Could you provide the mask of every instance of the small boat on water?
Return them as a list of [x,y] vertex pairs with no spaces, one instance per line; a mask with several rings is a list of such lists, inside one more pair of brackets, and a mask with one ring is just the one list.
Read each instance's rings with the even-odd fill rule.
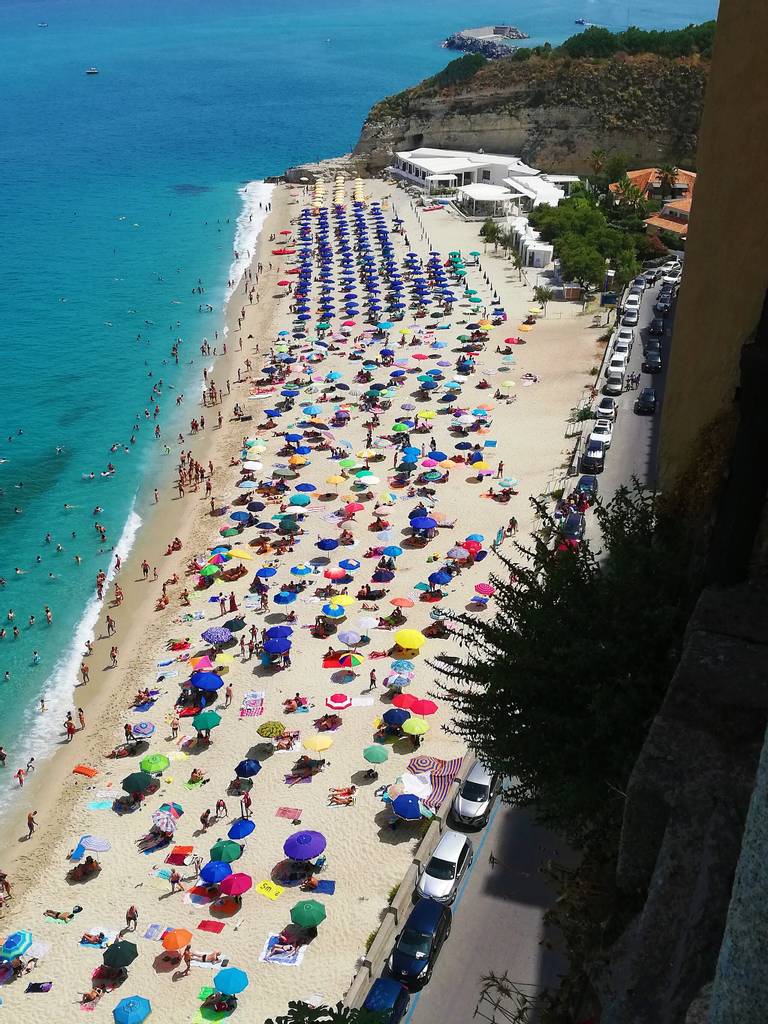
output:
[[94,67],[89,67],[91,68],[86,69],[85,74],[88,75],[95,75],[99,74],[99,69],[98,69]]
[[48,23],[46,22],[39,22],[37,27],[42,28],[46,28],[48,27]]
[[580,18],[575,20],[575,24],[587,27],[591,25],[587,20],[583,18]]

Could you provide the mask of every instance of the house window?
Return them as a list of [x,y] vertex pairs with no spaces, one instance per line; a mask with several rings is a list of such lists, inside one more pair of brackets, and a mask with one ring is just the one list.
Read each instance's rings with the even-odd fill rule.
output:
[[481,175],[481,180],[484,182],[489,182],[491,177],[490,170],[482,170]]

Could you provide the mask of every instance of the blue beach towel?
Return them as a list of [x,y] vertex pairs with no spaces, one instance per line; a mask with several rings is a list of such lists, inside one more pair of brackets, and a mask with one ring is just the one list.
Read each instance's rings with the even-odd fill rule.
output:
[[335,881],[327,880],[319,880],[314,891],[318,893],[329,894],[334,894],[335,892],[336,885]]
[[113,801],[109,800],[98,800],[87,803],[88,809],[98,810],[111,808],[113,805]]

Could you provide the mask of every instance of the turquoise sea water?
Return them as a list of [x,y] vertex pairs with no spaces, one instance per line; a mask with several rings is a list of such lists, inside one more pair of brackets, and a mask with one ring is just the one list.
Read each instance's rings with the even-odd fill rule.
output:
[[[0,643],[0,681],[10,671],[0,702],[0,742],[11,752],[40,752],[49,739],[35,710],[41,692],[69,703],[95,571],[109,560],[93,527],[93,507],[101,505],[111,544],[127,549],[140,521],[131,509],[146,506],[162,448],[144,417],[152,381],[161,377],[181,391],[200,367],[163,365],[173,339],[182,337],[182,364],[198,355],[200,340],[219,329],[243,183],[282,171],[288,164],[348,152],[371,103],[442,68],[450,56],[438,42],[458,28],[507,19],[530,33],[533,43],[561,40],[576,31],[576,16],[612,27],[677,27],[716,15],[715,0],[646,1],[640,4],[595,0],[520,0],[513,6],[479,0],[469,9],[457,0],[331,0],[282,3],[266,0],[4,0],[0,7],[0,87],[4,115],[0,122],[0,281],[3,403],[0,418],[0,572],[0,623],[9,633]],[[165,436],[175,437],[171,393],[166,389],[160,422]],[[6,615],[12,607],[21,635],[14,641]],[[111,459],[118,471],[108,479],[98,476]],[[128,444],[137,413],[141,425],[135,445]],[[197,312],[201,299],[214,305],[213,313]],[[191,293],[199,278],[207,291],[202,297]],[[53,626],[45,626],[44,606],[53,611]],[[91,64],[101,69],[98,77],[84,75]],[[113,442],[131,450],[110,453]]]

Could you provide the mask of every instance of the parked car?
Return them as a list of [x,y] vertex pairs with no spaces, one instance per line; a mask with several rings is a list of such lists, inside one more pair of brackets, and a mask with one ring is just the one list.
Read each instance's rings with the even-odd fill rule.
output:
[[649,337],[644,346],[644,354],[646,355],[649,353],[654,352],[661,355],[662,345],[661,339],[657,337]]
[[402,930],[397,936],[388,962],[389,974],[411,991],[419,989],[429,982],[438,956],[443,944],[450,934],[452,916],[450,907],[434,899],[420,898],[408,917]]
[[576,495],[585,495],[592,503],[597,498],[599,491],[599,487],[598,478],[593,475],[582,475],[579,479],[575,488]]
[[633,291],[631,289],[625,300],[624,305],[624,311],[631,309],[639,309],[641,304],[642,296],[642,292],[639,290]]
[[589,440],[583,453],[581,459],[581,471],[587,473],[593,474],[602,472],[604,468],[605,458],[605,445],[600,441]]
[[456,822],[465,825],[479,825],[483,826],[487,823],[493,803],[499,790],[499,777],[488,771],[478,760],[473,766],[455,796],[451,810],[451,815]]
[[613,373],[607,376],[603,389],[605,395],[620,395],[624,389],[624,373]]
[[662,362],[661,355],[657,352],[652,351],[646,353],[643,360],[642,367],[643,372],[654,374],[662,371]]
[[585,516],[581,513],[571,512],[561,524],[559,528],[559,532],[564,539],[574,542],[580,542],[584,537],[586,526]]
[[664,320],[660,317],[654,317],[651,321],[648,330],[650,336],[660,337],[664,335],[665,328]]
[[639,276],[631,281],[631,291],[633,291],[638,288],[641,294],[646,290],[648,283],[645,276]]
[[416,891],[419,896],[428,897],[443,903],[451,903],[455,900],[459,886],[473,858],[473,846],[467,835],[448,829],[442,836],[429,860],[422,868],[416,886]]
[[607,450],[609,448],[612,440],[613,426],[611,420],[604,418],[597,419],[589,436],[589,441],[600,441]]
[[605,370],[605,376],[607,377],[614,373],[618,373],[623,374],[626,369],[626,358],[621,355],[613,354],[609,360]]
[[620,342],[627,342],[630,346],[634,343],[635,337],[635,332],[633,328],[629,327],[621,327],[614,333],[614,345]]
[[614,422],[618,411],[617,404],[613,398],[604,396],[599,401],[595,409],[596,416],[599,418],[606,418]]
[[621,322],[622,327],[636,327],[639,322],[639,310],[635,307],[631,307],[624,310]]
[[671,294],[667,293],[659,296],[654,306],[654,312],[659,316],[664,316],[671,310],[672,304],[672,298]]
[[410,999],[408,991],[401,983],[389,978],[378,978],[371,988],[363,1004],[363,1009],[380,1014],[381,1024],[398,1024],[402,1019],[407,1011]]
[[648,286],[654,285],[657,281],[659,277],[659,270],[655,268],[652,268],[644,272],[643,276]]
[[655,387],[647,387],[642,389],[635,402],[634,410],[638,414],[648,414],[652,415],[656,412],[657,398]]
[[664,275],[662,279],[663,283],[667,283],[673,285],[677,285],[681,282],[682,272],[681,268],[677,268]]
[[613,356],[620,356],[624,358],[625,362],[628,361],[630,355],[631,347],[627,342],[622,341],[615,344],[613,350]]

